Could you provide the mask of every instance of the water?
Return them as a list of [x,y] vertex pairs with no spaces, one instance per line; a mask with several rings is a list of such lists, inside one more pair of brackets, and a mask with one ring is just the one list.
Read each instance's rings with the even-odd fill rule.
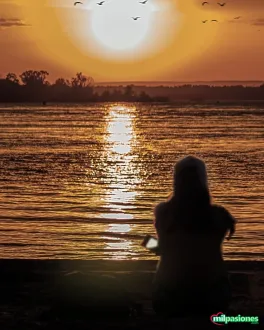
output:
[[207,164],[211,190],[214,202],[225,206],[238,220],[236,237],[223,245],[226,259],[264,260],[264,108],[238,106],[226,107],[157,105],[121,104],[98,104],[93,105],[53,105],[44,107],[29,105],[0,105],[0,258],[46,258],[103,259],[147,259],[156,258],[139,245],[145,234],[155,234],[152,223],[153,207],[168,196],[171,190],[173,165],[177,159],[190,153],[203,158]]

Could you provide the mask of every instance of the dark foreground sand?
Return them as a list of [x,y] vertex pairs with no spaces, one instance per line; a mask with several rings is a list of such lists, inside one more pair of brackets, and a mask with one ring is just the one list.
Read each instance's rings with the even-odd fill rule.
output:
[[[219,327],[206,320],[176,319],[164,320],[157,318],[152,311],[150,298],[151,290],[151,284],[157,261],[93,261],[71,260],[0,260],[1,293],[0,298],[0,329],[6,330],[11,329],[71,329],[75,330],[84,329],[181,329],[210,329]],[[237,324],[236,328],[264,327],[264,262],[237,262],[227,262],[234,293],[232,305],[232,315],[258,316],[262,318],[260,322],[262,326]]]

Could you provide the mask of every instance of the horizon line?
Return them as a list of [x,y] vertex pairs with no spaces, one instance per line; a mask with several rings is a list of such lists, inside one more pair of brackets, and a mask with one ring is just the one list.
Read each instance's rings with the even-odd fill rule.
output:
[[246,83],[260,83],[264,82],[264,78],[263,80],[200,80],[176,81],[163,80],[159,81],[159,80],[154,81],[148,80],[150,81],[138,81],[136,80],[132,81],[128,80],[120,81],[100,81],[94,83],[96,84],[114,84],[131,83],[129,84],[138,83],[142,84],[151,83],[159,84],[162,83],[172,84],[187,83],[231,83],[235,82]]

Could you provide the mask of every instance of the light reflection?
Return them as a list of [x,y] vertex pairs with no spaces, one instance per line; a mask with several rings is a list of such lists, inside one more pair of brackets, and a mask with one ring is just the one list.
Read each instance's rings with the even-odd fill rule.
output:
[[126,260],[129,254],[128,252],[132,247],[132,242],[127,240],[123,240],[119,242],[112,242],[114,243],[108,242],[106,247],[105,248],[107,255],[112,255],[112,259],[119,260]]
[[[119,242],[107,243],[107,247],[104,249],[115,249],[119,251],[117,252],[119,255],[120,251],[118,250],[122,249],[120,250],[124,249],[128,249],[131,245],[131,242],[127,241],[122,241],[124,242]],[[125,253],[122,251],[121,250],[121,254],[124,256]],[[119,256],[116,258],[114,259],[119,259],[120,256]]]
[[116,233],[126,233],[130,231],[131,229],[129,224],[113,224],[109,225],[109,227],[107,231],[109,232]]
[[111,110],[109,114],[110,120],[107,129],[107,143],[112,145],[108,151],[112,151],[118,154],[125,154],[131,152],[131,142],[133,138],[133,131],[131,114],[129,113],[129,109],[124,107],[118,106],[120,107],[115,107]]
[[106,213],[99,215],[103,218],[108,219],[112,219],[116,220],[114,219],[123,220],[129,220],[133,219],[133,216],[131,214],[117,213]]
[[[129,220],[133,220],[134,216],[130,211],[136,207],[132,206],[137,194],[136,185],[140,183],[140,177],[134,162],[138,156],[133,154],[133,148],[136,143],[136,136],[133,125],[133,120],[136,108],[120,106],[112,106],[109,112],[106,131],[106,148],[105,152],[106,164],[106,177],[109,181],[108,190],[110,193],[105,196],[105,206],[109,209],[109,213],[100,214],[103,219],[111,219],[122,222]],[[105,253],[113,259],[125,259],[133,253],[130,251],[132,242],[124,237],[118,242],[106,242]],[[128,234],[132,229],[130,224],[122,223],[113,223],[108,225],[106,231],[114,234]]]
[[113,151],[120,154],[125,154],[130,152],[131,148],[129,145],[114,145],[113,147]]
[[125,209],[124,205],[130,205],[134,201],[137,194],[135,191],[131,191],[128,189],[132,187],[127,187],[123,184],[116,185],[112,184],[110,184],[111,193],[108,195],[107,200],[108,203],[112,210],[113,209],[120,209],[121,211]]

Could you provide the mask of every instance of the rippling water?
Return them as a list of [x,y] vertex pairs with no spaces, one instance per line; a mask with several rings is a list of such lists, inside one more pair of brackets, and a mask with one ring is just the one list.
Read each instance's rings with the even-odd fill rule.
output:
[[93,105],[62,105],[41,107],[29,105],[17,106],[0,106],[0,258],[68,258],[91,259],[150,259],[154,257],[139,245],[145,233],[155,234],[152,224],[153,207],[168,196],[171,190],[173,165],[178,158],[190,154],[202,157],[207,163],[211,191],[214,201],[227,207],[238,220],[237,232],[234,239],[224,244],[224,252],[227,259],[264,259],[264,109],[238,106],[226,107],[157,105],[121,104],[97,104]]

